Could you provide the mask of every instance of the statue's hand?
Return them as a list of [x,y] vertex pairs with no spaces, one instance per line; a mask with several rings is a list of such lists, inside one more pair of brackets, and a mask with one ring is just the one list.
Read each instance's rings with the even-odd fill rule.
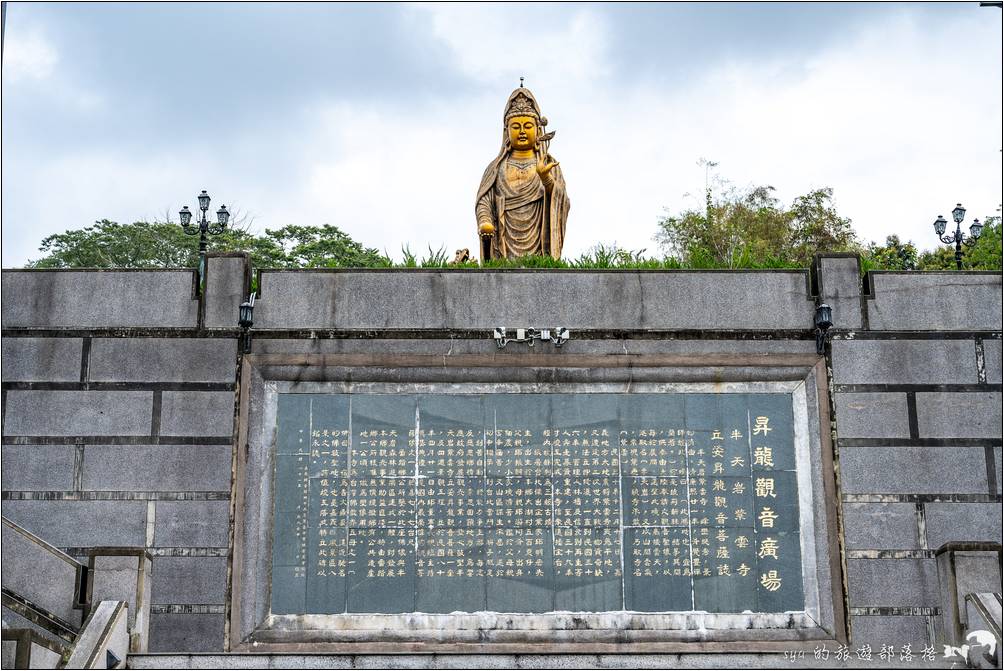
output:
[[539,176],[543,178],[548,176],[552,169],[559,165],[559,162],[554,161],[548,162],[545,152],[537,152],[537,161],[536,170]]

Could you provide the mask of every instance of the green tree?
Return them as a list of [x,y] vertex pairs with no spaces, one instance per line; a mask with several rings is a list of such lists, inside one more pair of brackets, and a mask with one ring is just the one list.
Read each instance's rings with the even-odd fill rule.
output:
[[839,215],[832,202],[832,188],[819,188],[797,198],[787,207],[777,199],[772,186],[760,186],[745,190],[739,190],[725,182],[726,187],[716,195],[708,187],[704,211],[689,209],[677,214],[669,214],[660,220],[656,240],[665,252],[687,267],[722,267],[726,268],[755,267],[807,267],[816,253],[858,251],[861,247],[854,234],[850,220]]
[[884,246],[874,242],[869,244],[865,257],[870,267],[874,269],[891,270],[915,270],[918,262],[918,250],[912,242],[901,242],[899,237],[895,235],[887,236]]
[[[198,235],[187,235],[179,224],[167,222],[138,222],[131,224],[121,224],[104,219],[91,226],[45,237],[40,246],[43,257],[26,265],[36,268],[142,268],[195,267],[198,262]],[[390,261],[374,249],[364,247],[335,226],[312,227],[291,225],[275,230],[266,229],[264,235],[255,235],[240,228],[230,228],[218,235],[210,236],[210,250],[216,252],[248,252],[254,268],[349,267],[378,267],[390,265]]]
[[274,230],[266,229],[265,237],[285,252],[285,267],[317,268],[322,267],[382,267],[390,265],[390,260],[375,249],[365,247],[335,226],[327,224],[319,227],[313,226],[290,225]]

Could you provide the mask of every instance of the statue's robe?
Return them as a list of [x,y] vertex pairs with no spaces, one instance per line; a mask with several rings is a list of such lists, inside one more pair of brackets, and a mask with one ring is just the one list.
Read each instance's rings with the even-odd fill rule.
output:
[[[548,189],[536,171],[536,160],[529,162],[529,169],[518,169],[527,162],[513,161],[505,150],[486,169],[479,188],[476,206],[476,218],[477,222],[490,221],[496,226],[490,241],[490,258],[514,258],[527,255],[549,256],[560,259],[563,244],[569,203],[560,166],[553,167],[547,176],[553,184]],[[546,158],[547,162],[553,162],[554,158],[548,154]],[[486,260],[482,244],[482,261]]]

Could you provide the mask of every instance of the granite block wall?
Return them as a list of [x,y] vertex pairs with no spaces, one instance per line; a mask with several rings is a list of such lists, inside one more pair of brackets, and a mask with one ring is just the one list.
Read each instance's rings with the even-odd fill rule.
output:
[[[496,352],[487,330],[495,326],[567,326],[574,334],[565,351],[627,357],[641,353],[746,357],[813,353],[812,318],[817,299],[833,305],[835,323],[826,351],[835,434],[834,451],[851,645],[912,644],[916,650],[932,643],[941,594],[934,553],[944,542],[1001,540],[1001,277],[984,273],[873,273],[862,282],[855,256],[821,258],[813,271],[752,272],[426,271],[262,272],[255,316],[255,353],[389,352],[458,355]],[[231,480],[238,353],[237,305],[249,295],[250,277],[245,257],[222,254],[209,259],[206,297],[197,299],[193,271],[4,271],[2,363],[2,514],[71,555],[82,558],[94,546],[145,547],[153,557],[151,652],[222,651],[224,642],[231,518]],[[541,356],[539,351],[508,351],[506,356]]]

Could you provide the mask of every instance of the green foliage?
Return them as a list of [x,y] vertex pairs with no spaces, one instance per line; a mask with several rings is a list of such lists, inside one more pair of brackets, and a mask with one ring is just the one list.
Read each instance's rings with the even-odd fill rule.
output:
[[912,242],[901,242],[897,235],[887,236],[884,246],[874,242],[869,244],[864,258],[868,261],[868,269],[899,270],[911,270],[916,269],[918,261],[918,250]]
[[[196,267],[198,262],[198,235],[187,235],[180,225],[167,222],[140,222],[124,225],[104,219],[86,228],[48,236],[42,242],[39,250],[46,255],[26,265],[36,268],[145,268]],[[252,267],[258,268],[389,267],[392,261],[374,249],[366,248],[333,225],[319,227],[290,225],[276,230],[266,229],[265,235],[257,236],[240,229],[228,229],[218,235],[209,235],[209,249],[214,252],[246,252],[250,254]]]
[[660,220],[656,240],[667,254],[679,260],[684,266],[694,268],[731,268],[808,267],[816,253],[859,251],[860,247],[848,219],[839,215],[832,203],[832,188],[816,189],[795,199],[791,206],[784,206],[774,195],[774,187],[762,186],[740,191],[726,182],[717,195],[707,189],[705,211],[690,209],[677,214],[669,214]]
[[980,238],[975,245],[968,249],[964,262],[969,264],[971,268],[982,270],[1002,270],[1002,218],[998,215],[985,217],[984,228]]
[[[954,247],[949,244],[921,254],[913,243],[890,235],[883,244],[871,243],[862,249],[851,230],[849,220],[838,215],[830,202],[832,190],[818,189],[796,199],[790,207],[784,207],[774,197],[772,187],[761,187],[741,194],[733,190],[717,199],[709,197],[706,212],[688,211],[662,219],[657,239],[670,253],[662,257],[645,256],[645,250],[629,250],[600,243],[573,260],[536,256],[492,260],[481,266],[476,259],[454,265],[444,246],[434,250],[430,245],[427,256],[420,258],[406,246],[402,250],[403,262],[395,264],[386,256],[357,242],[333,225],[307,226],[289,225],[257,236],[237,227],[210,238],[211,252],[248,252],[253,268],[455,268],[654,269],[762,269],[807,267],[816,252],[860,251],[864,270],[955,270]],[[40,247],[43,257],[26,265],[36,268],[137,268],[196,267],[198,262],[198,235],[186,235],[179,225],[167,222],[138,222],[126,225],[102,219],[92,226],[46,237]],[[964,269],[1002,270],[1002,228],[1000,216],[987,217],[978,243],[965,249]]]
[[266,229],[264,237],[284,252],[284,258],[274,259],[281,265],[263,266],[268,267],[303,268],[364,267],[387,267],[391,265],[390,259],[373,249],[365,247],[334,226],[327,224],[321,226],[288,225],[276,230]]

